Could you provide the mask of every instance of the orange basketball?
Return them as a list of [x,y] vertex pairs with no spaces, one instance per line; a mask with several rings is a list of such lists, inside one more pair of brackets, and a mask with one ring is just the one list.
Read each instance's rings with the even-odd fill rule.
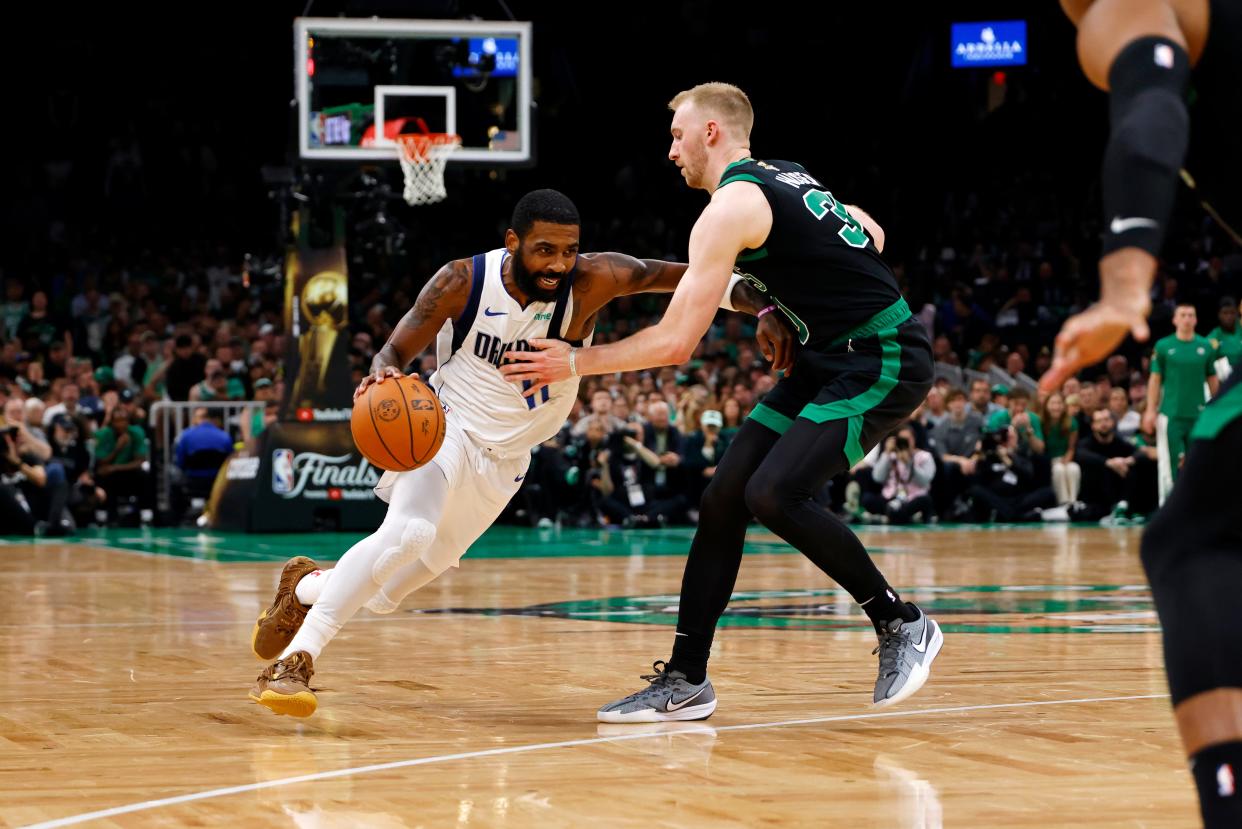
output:
[[363,395],[355,400],[351,418],[351,432],[357,448],[371,464],[381,469],[398,472],[414,470],[427,463],[439,450],[445,435],[445,418],[443,409],[433,390],[417,376],[403,376],[371,384]]

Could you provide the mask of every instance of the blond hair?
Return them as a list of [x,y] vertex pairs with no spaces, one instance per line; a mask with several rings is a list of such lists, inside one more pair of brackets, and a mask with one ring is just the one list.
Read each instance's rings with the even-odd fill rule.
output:
[[740,138],[747,139],[753,126],[753,110],[746,94],[739,88],[730,84],[719,82],[709,82],[678,93],[669,103],[669,109],[675,111],[686,103],[690,103],[711,114],[728,126],[740,130]]

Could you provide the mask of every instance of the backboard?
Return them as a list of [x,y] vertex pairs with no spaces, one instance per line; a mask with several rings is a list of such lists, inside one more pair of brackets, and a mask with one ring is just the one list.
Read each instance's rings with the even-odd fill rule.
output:
[[393,138],[400,133],[420,131],[419,119],[432,132],[456,133],[462,136],[462,147],[450,157],[450,163],[522,164],[530,161],[533,153],[531,27],[530,22],[455,20],[297,18],[294,27],[295,80],[300,156],[303,160],[396,161],[397,151]]

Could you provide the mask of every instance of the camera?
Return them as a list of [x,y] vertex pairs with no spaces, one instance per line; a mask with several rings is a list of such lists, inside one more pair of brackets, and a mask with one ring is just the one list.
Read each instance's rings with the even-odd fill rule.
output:
[[15,448],[19,429],[17,425],[7,425],[0,428],[0,437],[4,442],[0,447],[0,472],[11,474],[17,471],[20,467],[20,463],[14,464],[9,457],[10,447]]
[[1008,434],[1007,428],[993,430],[982,432],[980,439],[980,452],[986,455],[992,455],[996,453],[996,450],[1007,442]]
[[898,435],[895,440],[895,447],[897,451],[909,451],[911,447],[908,438],[902,435]]

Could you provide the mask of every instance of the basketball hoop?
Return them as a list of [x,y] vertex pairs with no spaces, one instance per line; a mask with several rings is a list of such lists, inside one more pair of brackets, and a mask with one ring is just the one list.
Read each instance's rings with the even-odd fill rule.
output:
[[447,196],[444,178],[445,165],[449,156],[461,146],[461,137],[453,133],[420,133],[402,134],[392,137],[397,145],[405,182],[403,197],[411,206],[438,202]]

